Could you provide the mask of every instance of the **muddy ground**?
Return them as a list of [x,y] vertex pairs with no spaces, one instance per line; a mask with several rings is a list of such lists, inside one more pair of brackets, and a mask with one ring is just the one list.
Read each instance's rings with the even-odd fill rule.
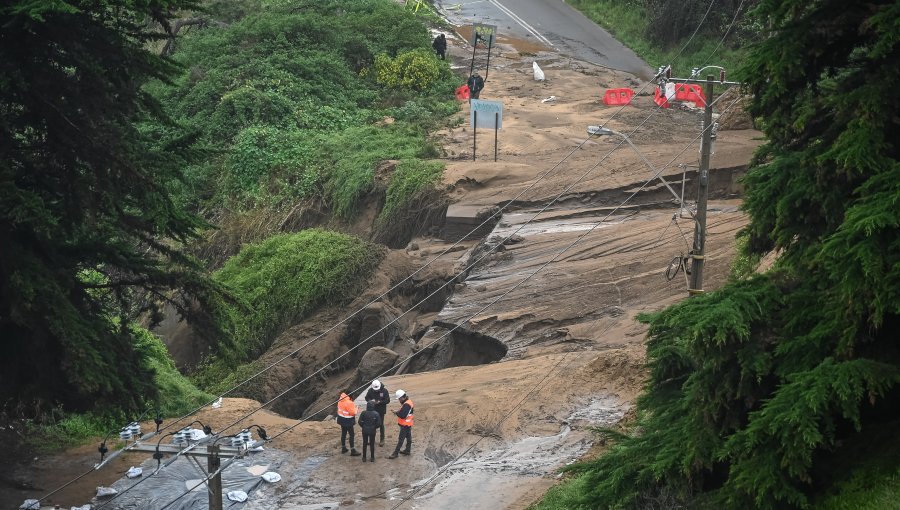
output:
[[[642,383],[645,327],[634,320],[638,313],[657,310],[688,296],[683,272],[669,280],[663,275],[672,258],[688,253],[694,229],[689,210],[695,200],[699,113],[688,108],[656,109],[646,88],[625,108],[603,106],[602,91],[616,86],[641,90],[645,83],[632,76],[546,52],[530,43],[501,39],[491,58],[491,69],[481,98],[504,102],[503,128],[498,134],[498,162],[494,162],[493,131],[479,130],[474,162],[467,104],[463,104],[460,124],[435,135],[445,154],[444,184],[452,201],[446,222],[388,255],[367,291],[346,308],[325,310],[281,334],[262,362],[280,362],[243,393],[257,400],[226,398],[221,408],[203,410],[197,418],[218,430],[260,407],[258,401],[276,401],[224,433],[256,422],[278,437],[266,447],[286,453],[289,460],[278,465],[283,481],[254,490],[245,508],[486,508],[526,508],[557,480],[557,469],[587,453],[595,440],[588,427],[618,424],[631,410]],[[405,389],[416,403],[413,455],[389,461],[398,426],[388,419],[386,446],[377,448],[375,464],[339,453],[339,427],[329,418],[340,390],[366,385],[372,367],[357,368],[370,347],[386,347],[392,375],[381,377],[389,390]],[[726,280],[734,249],[734,236],[747,221],[740,209],[740,176],[762,136],[754,130],[719,130],[712,166],[704,288],[713,290]],[[33,459],[11,468],[0,491],[0,500],[15,507],[26,497],[39,497],[97,462],[94,444],[59,455]],[[124,489],[134,482],[120,478],[128,467],[146,461],[149,455],[129,453],[55,494],[44,504],[79,505],[89,502],[99,484]],[[614,137],[587,138],[587,125],[604,125],[630,135],[637,148],[665,176],[679,196],[683,180],[688,209],[684,210],[633,151]],[[454,35],[450,40],[450,53],[461,76],[467,74],[471,47]],[[531,64],[536,61],[546,74],[545,82],[534,81]],[[460,239],[482,221],[481,234]],[[180,493],[185,487],[171,487],[161,498]]]

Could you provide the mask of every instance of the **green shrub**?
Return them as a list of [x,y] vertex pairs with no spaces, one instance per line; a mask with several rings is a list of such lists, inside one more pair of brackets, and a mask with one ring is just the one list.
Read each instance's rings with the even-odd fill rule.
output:
[[370,191],[374,185],[374,170],[378,163],[385,160],[422,158],[433,156],[435,152],[434,146],[426,140],[425,133],[421,128],[405,123],[399,123],[384,127],[366,126],[350,128],[323,142],[321,150],[322,155],[332,168],[327,189],[331,205],[335,214],[342,218],[350,218],[355,212],[359,198]]
[[381,53],[375,57],[374,67],[376,82],[389,87],[403,87],[416,90],[426,90],[439,80],[441,73],[441,61],[437,59],[433,51],[422,49],[417,49],[398,55],[395,59]]
[[246,308],[220,302],[215,311],[219,327],[227,335],[220,345],[220,355],[231,366],[246,361],[260,354],[282,330],[311,313],[316,307],[341,302],[354,296],[380,261],[384,251],[353,236],[317,229],[312,229],[293,234],[276,235],[260,243],[247,246],[214,274],[214,279],[230,289]]
[[317,147],[320,137],[312,130],[285,130],[272,127],[252,126],[241,131],[227,153],[224,164],[226,175],[223,199],[243,205],[278,202],[284,199],[303,199],[314,195],[320,188],[321,165],[317,156]]
[[[166,145],[187,140],[210,156],[204,164],[186,165],[185,180],[168,184],[181,202],[206,211],[224,208],[237,212],[311,199],[333,204],[341,216],[349,219],[360,196],[371,188],[371,172],[378,161],[434,153],[424,141],[424,130],[459,109],[452,95],[455,80],[446,62],[438,61],[431,52],[429,32],[416,16],[390,1],[317,1],[243,0],[236,5],[215,1],[208,13],[228,19],[229,25],[195,30],[182,37],[173,58],[183,64],[183,73],[171,85],[155,82],[146,87],[174,119],[195,133],[189,140],[171,126],[148,126],[144,128],[158,142],[159,157],[165,157]],[[373,67],[375,54],[398,66],[397,86],[386,89],[361,71]],[[395,113],[397,118],[417,124],[415,129],[364,127]],[[368,143],[373,137],[385,150]],[[331,136],[338,142],[324,143]]]

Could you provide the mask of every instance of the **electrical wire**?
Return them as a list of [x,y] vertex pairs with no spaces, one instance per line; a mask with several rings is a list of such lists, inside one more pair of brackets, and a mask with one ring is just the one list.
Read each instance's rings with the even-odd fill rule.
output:
[[[541,214],[584,179],[618,148],[627,142],[623,139],[586,172],[577,180],[571,184],[540,210],[536,213],[527,221],[501,241],[485,252],[481,256],[452,278],[451,278],[441,286],[433,291],[433,292],[405,311],[393,320],[385,325],[380,329],[361,341],[357,344],[349,349],[343,354],[321,367],[310,375],[280,393],[271,399],[229,425],[221,429],[219,433],[223,432],[243,421],[300,385],[307,381],[324,370],[331,365],[350,353],[363,344],[384,330],[389,326],[416,308],[450,284],[455,281],[457,277],[464,274],[501,246]],[[103,506],[110,503],[114,499],[118,497],[138,485],[149,477],[156,473],[154,472],[121,492],[116,494],[113,498],[105,502]],[[661,109],[658,105],[644,121],[628,134],[633,134],[652,118],[653,115]],[[386,371],[385,374],[399,367],[399,364]],[[223,469],[231,463],[226,463],[219,469]],[[308,420],[308,418],[297,423],[297,425]],[[354,391],[357,391],[366,386],[364,385]],[[287,358],[285,355],[279,362]],[[332,404],[321,410],[330,408]],[[562,161],[553,167],[554,168],[563,162]],[[328,330],[329,331],[333,330],[337,325]],[[435,341],[440,341],[445,335]],[[312,414],[312,417],[322,410]],[[319,336],[315,339],[321,338],[324,334]],[[197,412],[202,407],[192,412]],[[279,434],[270,439],[275,439]],[[199,483],[198,485],[194,488],[199,487]],[[571,153],[565,157],[570,156]],[[451,332],[456,329],[455,327]],[[182,498],[186,493],[181,496]],[[173,424],[168,425],[172,426]]]
[[[411,500],[421,489],[427,486],[436,478],[445,472],[451,466],[457,462],[475,448],[488,435],[483,435],[458,456],[436,472],[412,492],[405,497],[396,505],[391,508],[395,510],[406,502]],[[503,418],[492,428],[492,432],[496,432],[500,425],[508,419],[513,413],[517,409],[536,391],[542,388],[543,384],[548,380],[550,376],[572,353],[565,354],[525,396],[511,408]],[[563,369],[568,369],[568,367],[577,356],[573,356]]]
[[[452,252],[458,245],[512,205],[543,180],[585,145],[595,134],[590,135],[550,168],[538,176],[536,180],[529,185],[513,198],[507,201],[477,226],[459,240],[445,249],[409,275],[386,291],[326,330],[288,354],[279,359],[215,397],[207,403],[197,407],[158,430],[157,433],[164,431],[192,416],[201,410],[255,379],[323,337],[365,310],[370,306],[388,295],[445,255]],[[101,467],[106,463],[100,463],[97,467],[93,468],[38,499],[39,503],[49,497],[95,470]],[[445,284],[414,306],[419,306],[438,291],[444,288],[470,268],[468,268],[448,280]],[[117,454],[135,447],[140,441],[153,436],[151,435],[136,441],[110,456],[107,460],[111,460]],[[409,311],[386,324],[379,330],[372,334],[370,338],[385,330]],[[621,105],[605,123],[609,123],[619,115],[627,105]],[[644,90],[652,81],[646,83],[639,89],[638,94]],[[658,106],[653,113],[659,110]]]
[[[696,138],[692,140],[668,163],[659,169],[639,188],[631,193],[624,201],[609,212],[589,229],[581,234],[571,243],[512,287],[472,314],[428,345],[413,353],[386,370],[377,375],[376,378],[383,377],[453,333],[456,329],[495,304],[529,280],[585,238],[590,234],[654,180],[701,137],[705,130],[712,127],[707,125]],[[237,457],[233,457],[221,465],[219,469],[208,475],[205,479],[164,506],[159,510],[164,510],[201,485],[220,473],[234,462]],[[334,406],[339,401],[335,401],[313,413],[282,431],[270,437],[271,442],[284,434],[291,431],[317,414]],[[353,393],[361,390],[369,384],[365,383],[350,392]],[[723,112],[728,110],[737,102],[739,98],[728,105]],[[124,489],[123,493],[129,490],[134,486]]]
[[[590,174],[595,169],[608,157],[617,149],[627,142],[623,139],[586,172],[577,180],[571,184],[540,210],[532,216],[529,220],[524,223],[517,229],[508,235],[506,238],[484,253],[476,260],[468,266],[431,293],[390,322],[385,325],[380,329],[369,336],[347,351],[305,378],[282,392],[263,404],[229,425],[222,429],[219,433],[223,432],[251,416],[276,400],[280,398],[301,384],[307,381],[314,376],[320,373],[326,368],[346,355],[352,352],[361,345],[383,331],[389,326],[426,301],[445,287],[456,280],[457,277],[462,275],[473,267],[483,259],[489,255],[506,241],[510,239],[537,217],[548,209],[551,205],[557,201]],[[155,472],[143,478],[128,488],[117,494],[112,498],[104,503],[103,507],[110,502],[139,484],[155,473]],[[643,122],[630,132],[628,136],[635,133],[639,129],[656,113],[662,108],[658,105]],[[561,162],[556,164],[554,168],[558,166],[573,153],[570,152]],[[287,355],[269,367],[270,368],[288,357]],[[204,407],[204,406],[192,411],[192,415]],[[399,367],[399,363],[397,366],[391,368],[388,372]],[[223,468],[230,464],[226,463],[219,469],[225,469]],[[585,143],[591,137],[589,136],[579,147]],[[308,418],[297,423],[296,425],[305,422]],[[182,420],[191,415],[184,416],[178,420]],[[325,333],[316,337],[316,339],[321,338]],[[330,331],[337,327],[339,324],[328,330]],[[167,425],[170,427],[175,424],[174,423]],[[312,342],[309,342],[303,346],[308,345]],[[318,411],[312,415],[318,414]],[[330,405],[322,410],[327,409]],[[294,352],[299,352],[299,349]],[[387,294],[386,292],[382,297]],[[456,329],[455,327],[451,332]],[[437,340],[443,339],[442,337]],[[621,111],[621,107],[618,111]],[[273,439],[278,436],[274,436]],[[356,390],[363,388],[361,387]],[[512,203],[511,201],[507,203]]]
[[720,40],[714,49],[710,54],[703,62],[700,67],[702,67],[709,63],[709,62],[724,42],[730,33],[735,23],[738,18],[742,8],[745,0],[741,0],[739,5],[731,22]]
[[[206,404],[198,407],[157,431],[158,433],[169,428],[191,416],[237,389],[248,383],[269,370],[270,370],[288,358],[293,356],[314,342],[320,339],[363,311],[369,306],[379,301],[401,286],[441,257],[449,253],[465,239],[482,227],[520,198],[537,184],[543,180],[576,152],[582,148],[594,135],[590,133],[587,138],[579,144],[557,163],[538,177],[538,178],[511,200],[505,202],[504,205],[497,209],[480,224],[472,229],[468,234],[436,256],[405,278],[377,297],[373,299],[368,303],[329,328],[295,350],[272,363],[258,372],[219,395]],[[711,1],[703,17],[687,42],[681,48],[672,60],[677,59],[687,48],[705,21],[715,1]],[[598,166],[611,154],[622,145],[626,141],[623,140],[614,147],[596,164],[588,171],[591,171]],[[86,472],[43,497],[39,501],[44,499],[90,473]],[[621,105],[602,125],[609,123],[617,117],[624,109],[628,105]],[[656,113],[661,109],[661,105],[657,105],[653,112],[638,127],[631,131],[628,136],[635,133],[642,126]],[[382,331],[395,322],[401,317],[411,310],[407,310],[404,314],[396,318],[371,335],[366,341]],[[735,17],[716,49],[712,52],[708,58],[712,58],[715,53],[728,34],[737,17],[737,12]],[[450,279],[443,285],[438,290],[442,289],[470,268],[466,269]],[[517,232],[540,214],[545,211],[547,207],[545,207],[529,220],[517,229]],[[636,94],[640,94],[653,80],[645,83]],[[437,292],[437,290],[427,297],[413,306],[418,306]],[[136,441],[129,446],[124,448],[123,451],[133,448],[140,441]],[[584,178],[584,174],[580,179],[566,189],[570,189]],[[272,399],[266,404],[251,413],[248,417],[275,399]],[[662,74],[662,70],[654,76],[654,80]],[[275,397],[276,399],[284,395],[290,389]],[[548,206],[558,200],[558,195]],[[507,239],[516,233],[514,231]],[[352,348],[347,352],[352,352]],[[338,358],[330,363],[334,363]],[[102,467],[102,462],[98,467]],[[502,242],[496,246],[502,245]]]

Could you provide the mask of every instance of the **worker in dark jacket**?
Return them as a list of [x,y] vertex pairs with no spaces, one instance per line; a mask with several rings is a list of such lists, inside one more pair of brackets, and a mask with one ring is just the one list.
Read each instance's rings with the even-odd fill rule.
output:
[[365,463],[367,456],[367,448],[369,449],[370,455],[370,462],[374,462],[375,440],[375,432],[383,422],[383,418],[375,408],[375,402],[370,399],[367,403],[367,409],[360,414],[358,422],[362,430],[363,439],[362,454],[362,459]]
[[380,427],[380,439],[379,446],[383,447],[385,439],[385,430],[384,421],[387,410],[387,405],[390,401],[389,392],[378,379],[372,381],[370,389],[366,392],[365,399],[367,401],[374,401],[376,411],[381,415],[382,421]]
[[[394,453],[387,458],[391,459],[396,459],[398,454],[411,455],[411,431],[413,424],[413,403],[404,390],[398,389],[396,393],[397,400],[403,405],[399,411],[394,411],[400,428],[398,443]],[[407,449],[400,451],[405,439]]]
[[438,56],[444,61],[447,45],[445,34],[442,33],[433,39],[432,46]]
[[470,92],[470,99],[479,99],[480,93],[484,86],[484,80],[477,71],[476,73],[470,76],[467,82]]

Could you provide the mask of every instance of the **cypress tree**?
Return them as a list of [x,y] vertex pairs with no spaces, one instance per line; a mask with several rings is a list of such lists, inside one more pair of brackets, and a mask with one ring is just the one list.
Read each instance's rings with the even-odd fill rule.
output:
[[180,250],[205,223],[174,205],[165,187],[179,177],[190,140],[169,124],[169,141],[152,140],[139,126],[144,121],[165,122],[158,105],[141,88],[148,79],[167,79],[175,65],[147,50],[174,11],[194,6],[190,0],[59,0],[53,1],[15,0],[0,7],[0,231],[0,378],[0,405],[7,409],[28,406],[32,415],[60,405],[69,411],[97,408],[135,409],[156,391],[128,324],[142,310],[134,307],[136,293],[168,299],[167,288],[200,294],[210,289],[199,265]]

